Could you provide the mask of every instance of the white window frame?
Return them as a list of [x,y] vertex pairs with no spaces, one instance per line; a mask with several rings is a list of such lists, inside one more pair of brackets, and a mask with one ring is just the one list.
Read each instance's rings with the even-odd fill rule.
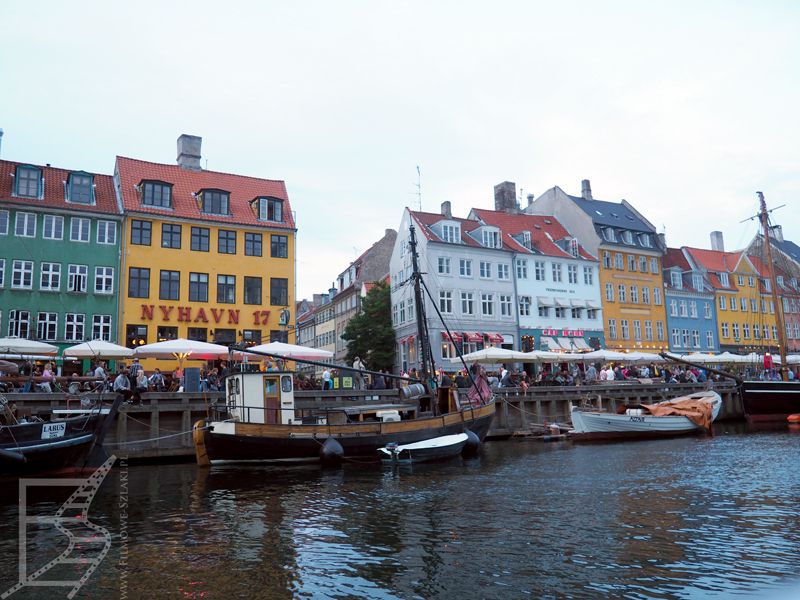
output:
[[518,302],[519,306],[519,316],[530,316],[531,303],[532,299],[530,296],[519,296]]
[[479,279],[491,279],[492,275],[491,276],[492,268],[491,270],[492,263],[485,261],[479,261]]
[[[12,274],[11,289],[25,289],[29,290],[33,289],[33,279],[34,265],[33,261],[29,261],[20,259],[14,259],[12,266]],[[17,278],[20,283],[14,283]]]
[[[43,262],[40,265],[40,284],[39,289],[42,291],[59,291],[60,289],[62,267],[61,263]],[[46,278],[47,283],[44,282]]]
[[43,239],[54,240],[63,240],[64,224],[64,217],[60,215],[45,214],[43,217]]
[[[70,224],[70,241],[84,243],[89,243],[91,238],[91,220],[87,218],[76,217],[72,217]],[[86,226],[86,230],[84,235],[84,223]]]
[[10,214],[9,210],[0,210],[0,235],[8,235],[9,230]]
[[452,314],[453,310],[452,291],[448,290],[439,290],[439,309],[441,313],[446,314]]
[[80,342],[85,340],[85,331],[86,315],[81,313],[66,313],[65,318],[65,340],[72,342]]
[[510,265],[503,263],[497,263],[497,273],[498,271],[497,280],[510,280]]
[[37,215],[35,213],[23,212],[17,212],[15,219],[15,236],[18,237],[34,238],[36,235]]
[[69,264],[68,267],[68,282],[67,291],[74,293],[87,293],[88,281],[88,265]]
[[463,315],[475,315],[474,306],[474,294],[471,292],[461,292],[461,311]]
[[519,258],[515,260],[516,274],[517,279],[528,279],[528,261],[525,259],[519,259]]
[[512,295],[499,295],[500,312],[500,316],[504,317],[508,317],[512,316]]
[[110,315],[95,314],[92,318],[92,339],[101,339],[105,341],[111,341],[112,316]]
[[117,229],[117,224],[113,221],[99,220],[97,223],[97,233],[96,235],[97,243],[103,245],[116,245]]
[[472,278],[472,259],[459,259],[459,277],[465,277]]
[[493,294],[482,292],[481,295],[481,315],[485,317],[494,317],[494,299]]
[[593,285],[594,274],[594,270],[592,266],[583,266],[584,282],[585,285]]
[[551,274],[553,282],[562,282],[562,264],[558,262],[553,262],[551,265]]
[[438,267],[437,267],[439,275],[451,275],[451,261],[450,257],[440,256],[438,259]]
[[546,263],[543,261],[534,261],[534,279],[537,281],[546,281]]
[[572,284],[578,284],[578,272],[577,265],[568,264],[567,269],[568,278],[568,282]]
[[105,266],[95,266],[95,277],[94,294],[110,295],[114,293],[114,268]]
[[38,340],[51,341],[57,340],[58,318],[58,313],[54,312],[39,312],[37,315],[37,329],[36,336]]

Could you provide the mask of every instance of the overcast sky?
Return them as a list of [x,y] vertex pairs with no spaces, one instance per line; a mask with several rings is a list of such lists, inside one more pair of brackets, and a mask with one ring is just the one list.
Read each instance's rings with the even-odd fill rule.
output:
[[581,179],[590,178],[595,199],[629,201],[666,235],[669,246],[709,247],[709,231],[721,229],[728,250],[744,246],[756,231],[756,223],[739,224],[757,211],[755,191],[763,191],[770,206],[788,205],[774,214],[788,238],[800,242],[797,214],[800,183],[800,3],[795,1],[657,2],[377,2],[40,2],[5,0],[0,5],[0,122],[3,158],[111,174],[116,154],[171,164],[176,158],[176,139],[182,132],[203,136],[203,163],[208,169],[285,180],[298,224],[297,298],[327,289],[335,277],[389,228],[398,228],[404,206],[418,207],[416,165],[421,167],[422,209],[437,212],[443,200],[452,201],[454,215],[465,217],[471,207],[493,208],[493,185],[507,179],[536,197],[554,185],[579,196]]

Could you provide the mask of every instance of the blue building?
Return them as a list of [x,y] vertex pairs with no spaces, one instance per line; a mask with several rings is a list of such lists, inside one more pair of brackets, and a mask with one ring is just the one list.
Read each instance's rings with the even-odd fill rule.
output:
[[713,289],[701,271],[692,265],[682,249],[668,248],[663,259],[663,273],[665,288],[665,297],[669,346],[671,352],[683,354],[694,352],[719,352],[719,340],[717,336],[717,320]]

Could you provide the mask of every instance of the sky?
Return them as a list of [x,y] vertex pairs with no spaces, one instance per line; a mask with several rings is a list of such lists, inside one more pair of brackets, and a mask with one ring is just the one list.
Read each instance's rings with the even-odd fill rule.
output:
[[4,0],[0,5],[0,126],[4,131],[0,153],[4,159],[112,174],[115,155],[174,164],[177,138],[183,132],[203,137],[202,164],[210,170],[285,180],[297,224],[297,299],[327,290],[338,275],[389,228],[398,229],[404,207],[439,212],[442,201],[451,201],[454,216],[466,217],[471,208],[494,208],[493,186],[503,181],[515,181],[522,203],[554,186],[580,196],[582,179],[590,179],[595,199],[627,200],[665,235],[669,246],[710,247],[709,231],[722,230],[728,251],[748,244],[758,224],[743,221],[757,212],[756,191],[762,191],[783,227],[785,238],[800,242],[797,214],[800,184],[800,3],[791,1],[513,2],[496,1],[358,2],[39,2]]

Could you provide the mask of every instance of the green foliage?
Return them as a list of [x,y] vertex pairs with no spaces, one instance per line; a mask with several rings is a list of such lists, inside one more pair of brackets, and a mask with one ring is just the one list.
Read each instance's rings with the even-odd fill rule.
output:
[[384,282],[376,282],[375,286],[369,291],[362,301],[361,310],[348,323],[342,337],[348,344],[347,361],[350,365],[356,356],[360,357],[368,370],[392,369],[395,357],[395,338],[391,320],[391,310],[390,287]]

